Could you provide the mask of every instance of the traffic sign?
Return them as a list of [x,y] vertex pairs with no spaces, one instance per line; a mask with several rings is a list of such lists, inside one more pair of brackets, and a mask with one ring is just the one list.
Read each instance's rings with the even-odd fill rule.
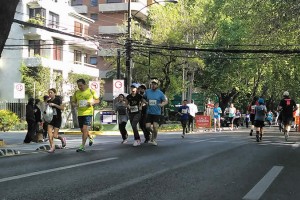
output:
[[100,81],[89,81],[89,88],[95,91],[98,97],[100,97]]
[[17,99],[25,99],[25,84],[23,83],[14,83],[14,98]]
[[120,94],[123,94],[124,92],[124,80],[113,80],[113,96],[116,97]]

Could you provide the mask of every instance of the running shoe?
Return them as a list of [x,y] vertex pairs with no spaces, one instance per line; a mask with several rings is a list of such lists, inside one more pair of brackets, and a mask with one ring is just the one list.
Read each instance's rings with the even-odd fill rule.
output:
[[141,142],[140,140],[135,140],[133,144],[134,147],[139,146],[140,146]]
[[257,133],[256,137],[256,141],[259,142],[259,135]]
[[260,138],[259,136],[260,142],[262,139],[262,134],[260,134]]
[[288,141],[289,135],[290,134],[286,131],[284,131],[285,140]]
[[186,136],[183,134],[180,136],[183,138]]
[[84,146],[83,145],[79,145],[81,146],[75,151],[78,152],[84,152],[85,150]]
[[158,145],[156,141],[155,140],[151,140],[150,142],[153,146],[157,146]]
[[249,135],[252,136],[253,134],[253,130],[251,130]]
[[128,142],[126,138],[125,140],[122,141],[121,144],[126,144]]
[[145,143],[149,143],[149,139],[147,139],[143,142]]
[[66,138],[64,137],[61,142],[62,142],[62,147],[64,148],[66,145]]
[[94,136],[91,136],[89,139],[89,146],[92,146],[94,141]]
[[50,148],[52,149],[48,150],[48,153],[54,153],[55,152],[55,148]]

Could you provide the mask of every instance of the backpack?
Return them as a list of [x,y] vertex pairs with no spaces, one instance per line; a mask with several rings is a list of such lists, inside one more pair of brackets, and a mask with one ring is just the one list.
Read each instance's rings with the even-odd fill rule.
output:
[[49,123],[52,121],[53,117],[53,108],[50,106],[48,105],[47,104],[44,112],[43,115],[44,120]]

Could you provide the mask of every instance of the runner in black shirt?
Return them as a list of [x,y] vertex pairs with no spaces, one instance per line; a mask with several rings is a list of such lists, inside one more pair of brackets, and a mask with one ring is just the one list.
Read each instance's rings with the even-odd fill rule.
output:
[[143,97],[139,94],[137,93],[137,89],[136,85],[131,85],[131,94],[129,94],[126,98],[128,102],[129,113],[129,117],[133,132],[135,141],[134,140],[133,146],[139,146],[141,142],[140,137],[138,130],[137,125],[140,120],[141,114],[141,105]]
[[297,110],[297,106],[294,100],[289,97],[289,92],[287,91],[286,90],[283,94],[283,98],[280,102],[278,108],[279,111],[281,111],[282,122],[284,126],[284,131],[285,139],[287,140],[289,136],[289,133],[293,119],[293,112]]

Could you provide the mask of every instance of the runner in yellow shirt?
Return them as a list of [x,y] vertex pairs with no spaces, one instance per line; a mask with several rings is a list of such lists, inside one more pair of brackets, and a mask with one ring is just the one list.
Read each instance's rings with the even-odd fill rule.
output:
[[93,143],[93,139],[92,135],[89,134],[89,126],[91,126],[92,119],[93,113],[93,105],[97,103],[99,103],[99,98],[95,91],[90,89],[86,84],[85,80],[84,79],[80,79],[76,81],[79,89],[74,94],[72,98],[72,106],[77,107],[78,113],[78,118],[79,126],[81,130],[82,134],[82,143],[78,149],[77,148],[76,152],[85,151],[85,144],[88,137],[89,137],[89,145],[90,147]]

